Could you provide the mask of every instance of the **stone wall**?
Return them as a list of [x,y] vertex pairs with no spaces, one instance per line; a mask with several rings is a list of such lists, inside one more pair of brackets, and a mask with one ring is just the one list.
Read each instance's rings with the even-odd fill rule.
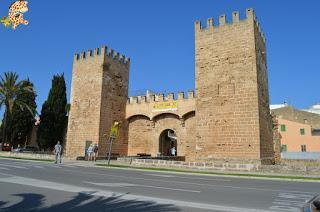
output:
[[[238,11],[232,14],[233,23],[227,23],[225,14],[219,17],[219,26],[213,26],[213,19],[208,19],[206,28],[202,28],[201,24],[198,20],[195,24],[196,68],[196,91],[197,95],[196,106],[197,160],[205,160],[219,158],[227,158],[254,159],[260,161],[271,159],[273,154],[271,124],[271,118],[266,107],[269,100],[266,65],[265,56],[261,56],[262,52],[265,54],[264,43],[264,36],[259,28],[252,9],[247,9],[246,14],[246,19],[240,21]],[[257,27],[259,34],[257,36]]]
[[273,127],[273,136],[274,154],[274,158],[275,164],[279,164],[281,161],[281,136],[279,132],[279,128],[278,119],[277,120],[276,116],[272,115]]
[[161,133],[166,130],[170,129],[174,131],[177,137],[177,156],[185,156],[187,160],[194,159],[195,143],[195,136],[194,132],[195,126],[195,113],[190,113],[184,117],[183,121],[175,114],[168,113],[164,113],[157,116],[152,120],[148,119],[148,117],[140,115],[132,116],[128,121],[129,126],[128,149],[128,156],[135,156],[138,154],[149,154],[155,157],[159,151],[159,142]]
[[274,163],[274,155],[273,132],[273,126],[272,117],[270,113],[269,91],[268,82],[267,62],[266,51],[266,41],[259,24],[254,17],[254,26],[255,46],[256,68],[257,75],[258,95],[259,118],[260,138],[260,156],[261,160],[264,160],[263,163]]
[[99,97],[96,98],[101,98],[100,126],[99,131],[99,154],[101,155],[105,154],[108,150],[109,146],[107,142],[107,139],[114,121],[120,122],[120,127],[118,136],[115,141],[112,147],[112,153],[123,155],[127,155],[128,145],[128,132],[126,116],[126,105],[128,97],[129,69],[130,59],[125,60],[123,55],[120,59],[119,53],[113,53],[112,49],[108,56],[105,56],[103,67],[103,72],[102,91]]
[[[320,170],[319,161],[309,161],[287,160],[278,165],[264,165],[253,163],[249,161],[245,162],[237,161],[229,161],[217,160],[214,162],[193,162],[171,161],[160,160],[150,159],[135,159],[133,158],[128,161],[131,166],[156,167],[161,168],[188,169],[208,171],[230,171],[234,173],[241,172],[249,172],[252,174],[279,175],[299,176],[308,177],[320,177]],[[121,161],[121,159],[118,160]]]
[[76,54],[74,58],[73,65],[71,93],[71,106],[69,115],[68,130],[66,146],[66,153],[68,157],[83,156],[85,152],[86,142],[98,143],[100,147],[99,152],[105,155],[107,148],[107,140],[113,121],[117,120],[122,124],[120,136],[114,146],[114,152],[125,155],[127,152],[127,133],[125,115],[126,102],[127,98],[129,69],[130,60],[114,52],[112,49],[108,52],[106,46],[92,51],[82,52],[80,55]]
[[166,98],[163,94],[134,97],[130,97],[127,102],[128,93],[129,69],[130,61],[112,50],[108,52],[106,47],[85,53],[76,54],[74,59],[71,95],[71,108],[69,116],[67,143],[67,156],[80,156],[84,154],[86,142],[99,143],[100,149],[100,154],[105,154],[108,148],[106,141],[113,121],[120,121],[121,125],[119,136],[113,146],[113,152],[122,155],[150,154],[155,157],[159,151],[159,136],[166,130],[170,129],[176,133],[178,140],[177,150],[178,156],[186,156],[186,161],[210,161],[222,159],[233,159],[256,164],[273,162],[272,124],[269,108],[269,97],[266,58],[265,39],[252,9],[246,9],[246,19],[240,20],[238,12],[232,12],[232,23],[228,22],[225,15],[219,16],[219,26],[213,26],[213,19],[208,19],[206,28],[201,27],[199,20],[195,24],[196,99],[193,91],[188,92],[188,97],[184,98],[184,93],[179,92],[177,98],[170,92]]
[[[126,111],[126,115],[128,122],[128,156],[135,156],[140,153],[145,154],[150,154],[155,157],[159,151],[159,141],[161,133],[165,130],[170,129],[176,133],[177,137],[177,156],[186,156],[187,160],[194,158],[195,144],[195,97],[193,91],[189,91],[186,99],[183,92],[179,92],[177,98],[175,98],[173,93],[170,93],[166,98],[163,94],[146,96],[132,97],[128,100]],[[159,108],[154,107],[159,103],[168,103],[169,107]]]
[[239,171],[252,171],[257,170],[261,167],[257,164],[243,163],[231,163],[209,162],[192,162],[170,161],[160,160],[144,159],[133,159],[131,164],[136,166],[153,167],[174,168],[182,168],[197,169],[208,170],[206,171],[215,170],[220,170]]
[[[170,93],[166,96],[162,94],[143,96],[130,97],[127,102],[126,113],[126,118],[130,120],[130,117],[138,115],[142,115],[148,117],[151,121],[155,117],[162,114],[167,112],[176,115],[180,118],[195,110],[195,96],[194,91],[189,91],[187,96],[184,95],[184,92],[179,92],[177,96],[174,95],[174,93]],[[172,103],[172,102],[176,103],[175,107],[159,109],[154,108],[156,103]]]
[[138,154],[151,154],[152,145],[153,147],[151,136],[152,138],[152,130],[153,130],[151,121],[148,117],[140,115],[136,115],[138,116],[133,116],[128,122],[129,129],[128,130],[128,155],[132,156],[136,156]]

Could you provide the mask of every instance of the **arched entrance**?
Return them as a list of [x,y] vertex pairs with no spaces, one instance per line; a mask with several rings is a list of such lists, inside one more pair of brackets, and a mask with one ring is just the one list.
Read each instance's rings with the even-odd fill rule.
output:
[[176,135],[174,131],[170,129],[166,129],[160,134],[159,141],[159,152],[161,156],[172,156],[171,151],[171,150],[174,146],[176,150],[176,152],[175,156],[177,156],[177,139]]

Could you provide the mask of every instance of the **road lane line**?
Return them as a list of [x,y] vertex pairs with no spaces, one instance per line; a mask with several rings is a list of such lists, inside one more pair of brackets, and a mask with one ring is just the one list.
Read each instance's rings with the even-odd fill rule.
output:
[[44,169],[45,167],[37,165],[33,165],[29,167],[37,168]]
[[[15,167],[16,165],[18,166],[22,166],[28,168],[38,168],[42,169],[45,168],[46,164],[32,163],[23,163],[19,162],[21,163],[14,163]],[[11,166],[11,163],[10,164]]]
[[189,177],[184,177],[176,175],[170,175],[154,174],[143,174],[145,175],[162,177],[171,178],[189,179],[196,180],[202,180],[213,181],[217,181],[230,182],[233,180],[223,179],[217,179],[211,178],[213,179],[207,178],[203,178],[193,177],[195,178]]
[[0,173],[0,175],[8,176],[12,177],[13,175],[2,173]]
[[4,164],[0,163],[0,167],[2,165],[7,167],[11,166],[9,167],[16,167],[16,168],[20,167],[24,167],[24,169],[35,168],[39,168],[43,169],[44,167],[40,165],[42,164],[38,164],[22,163]]
[[185,189],[181,189],[165,187],[156,186],[146,185],[137,184],[121,183],[100,183],[90,182],[84,181],[87,183],[96,185],[100,186],[111,187],[139,187],[152,188],[168,190],[179,191],[185,192],[200,193],[201,191]]
[[5,170],[9,170],[9,169],[4,167],[0,167],[0,169]]
[[35,179],[16,176],[11,176],[13,177],[0,178],[0,182],[17,184],[30,186],[35,187],[61,191],[78,193],[82,193],[94,196],[100,196],[108,198],[114,198],[115,195],[124,200],[135,201],[149,201],[154,202],[158,204],[170,204],[181,207],[188,208],[196,208],[209,210],[213,210],[233,212],[245,211],[248,212],[272,212],[269,210],[255,209],[249,208],[245,208],[228,206],[212,204],[200,203],[187,201],[183,201],[170,199],[161,198],[130,194],[115,192],[89,188],[59,183]]
[[152,176],[162,177],[171,178],[176,176],[173,175],[169,175],[155,174],[145,174],[143,175]]
[[192,190],[184,189],[178,189],[174,188],[162,187],[155,186],[145,185],[138,185],[138,187],[154,188],[159,189],[171,190],[176,191],[189,192],[196,193],[200,193],[201,191]]
[[134,186],[137,184],[125,183],[98,183],[86,181],[82,181],[85,183],[96,185],[100,186],[111,187],[127,187]]
[[77,170],[64,170],[67,172],[81,173],[84,175],[93,175],[108,176],[116,178],[114,179],[121,178],[122,178],[130,180],[134,179],[139,180],[147,181],[160,182],[172,183],[183,184],[195,185],[209,187],[221,187],[235,189],[241,189],[254,190],[265,191],[284,192],[288,192],[305,193],[316,194],[316,192],[307,192],[303,191],[287,190],[277,189],[257,188],[248,187],[230,186],[224,185],[210,184],[206,184],[190,182],[175,181],[171,180],[154,179],[138,177],[134,177],[130,176],[131,177],[116,175],[108,174],[96,173],[88,172],[84,172]]
[[11,168],[25,169],[29,169],[23,166],[19,166],[8,164],[4,164],[0,163],[0,166],[3,166]]

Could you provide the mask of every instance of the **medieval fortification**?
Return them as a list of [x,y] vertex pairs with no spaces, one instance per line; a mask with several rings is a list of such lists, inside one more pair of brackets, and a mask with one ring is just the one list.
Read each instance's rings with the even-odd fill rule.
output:
[[217,23],[210,17],[204,27],[199,20],[195,22],[195,79],[196,91],[189,91],[186,96],[182,91],[176,95],[169,93],[166,97],[162,94],[148,94],[144,96],[128,97],[128,90],[130,63],[130,59],[105,47],[95,49],[75,55],[73,63],[71,100],[66,147],[66,156],[75,157],[84,155],[86,146],[90,143],[99,143],[99,155],[105,155],[108,147],[107,141],[113,121],[119,121],[121,124],[119,136],[113,146],[113,154],[124,156],[148,155],[155,156],[163,156],[170,155],[170,149],[175,145],[178,156],[184,156],[187,161],[205,161],[225,159],[269,164],[273,162],[274,154],[272,132],[272,121],[269,109],[268,72],[267,71],[265,37],[255,16],[253,9],[246,9],[246,19],[240,20],[238,12],[232,12],[232,21],[228,22],[225,15],[220,16]]

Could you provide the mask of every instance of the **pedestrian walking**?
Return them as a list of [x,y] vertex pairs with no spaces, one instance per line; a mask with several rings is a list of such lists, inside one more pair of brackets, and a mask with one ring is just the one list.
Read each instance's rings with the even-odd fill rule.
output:
[[61,163],[61,159],[62,147],[60,143],[60,141],[58,141],[54,148],[55,160],[55,164],[59,163],[57,162]]
[[94,160],[95,162],[98,156],[98,144],[95,144],[93,150],[93,154]]
[[91,143],[87,150],[88,159],[89,161],[93,160],[93,146]]

